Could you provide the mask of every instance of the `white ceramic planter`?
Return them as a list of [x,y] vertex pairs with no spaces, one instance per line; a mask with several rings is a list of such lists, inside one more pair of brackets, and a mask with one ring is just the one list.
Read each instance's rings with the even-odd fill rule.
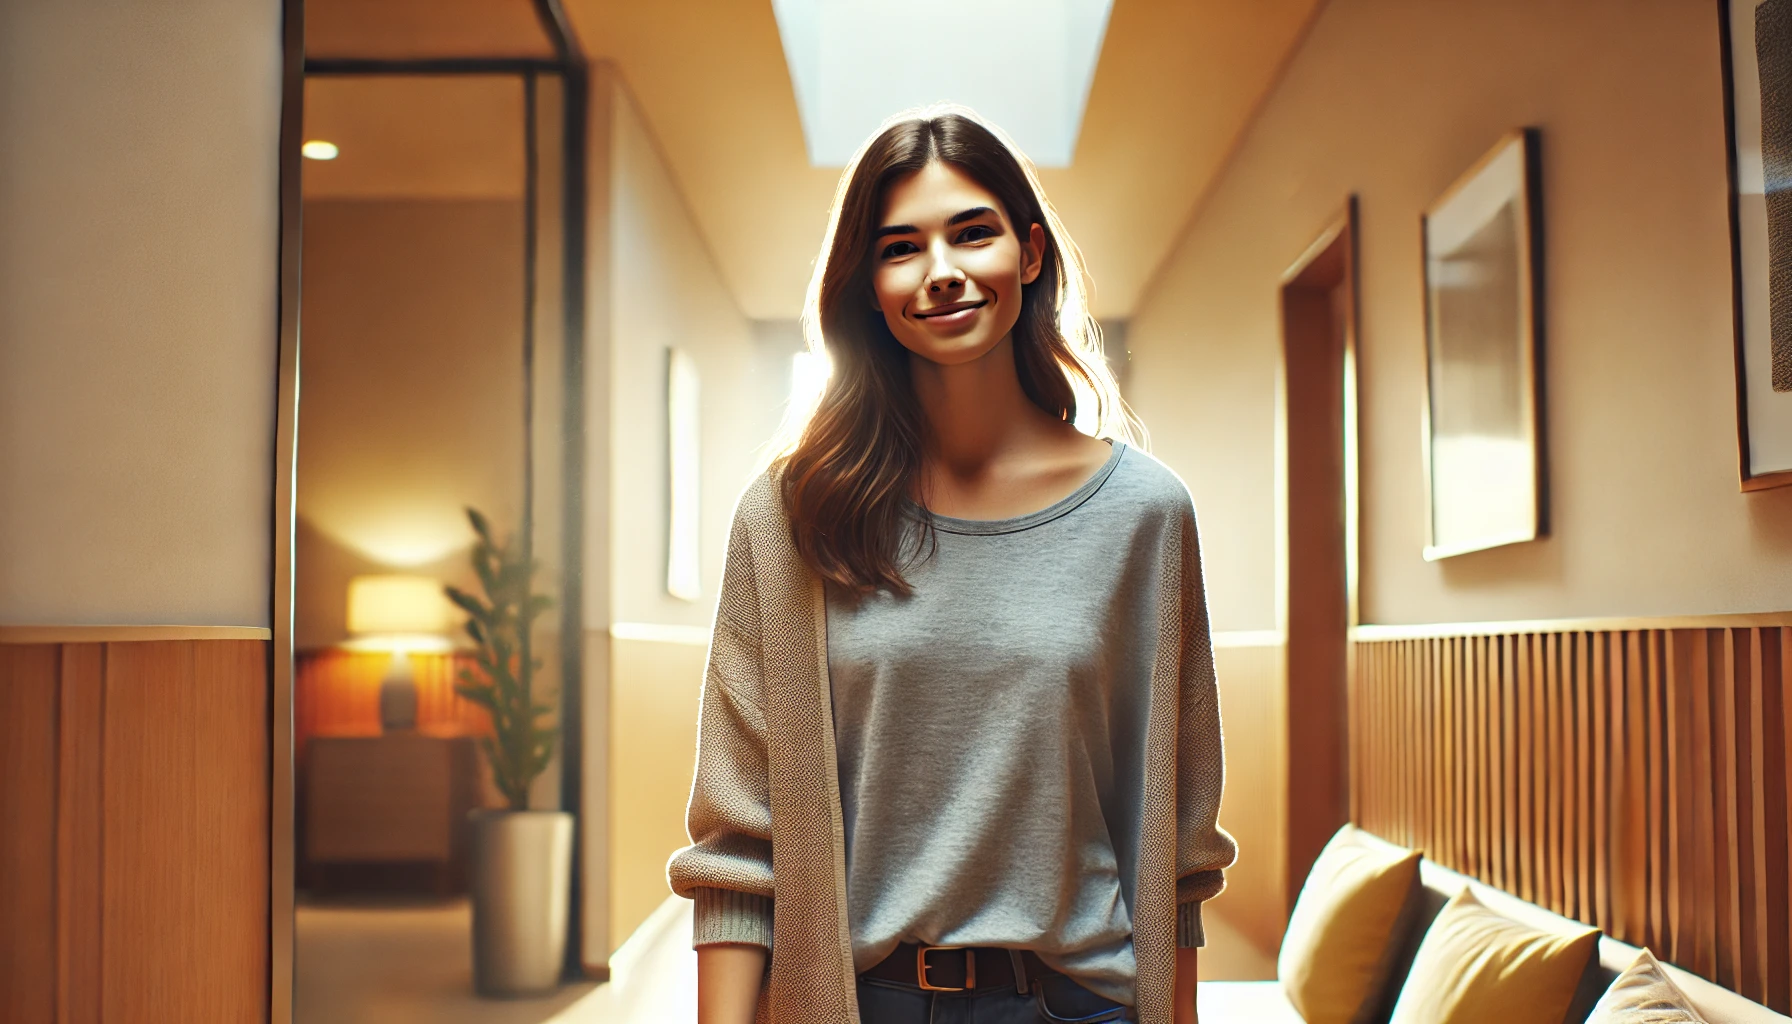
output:
[[473,864],[472,895],[473,922],[472,933],[475,989],[480,995],[500,997],[544,994],[558,988],[562,974],[567,932],[573,822],[569,813],[540,811],[474,810],[469,815]]

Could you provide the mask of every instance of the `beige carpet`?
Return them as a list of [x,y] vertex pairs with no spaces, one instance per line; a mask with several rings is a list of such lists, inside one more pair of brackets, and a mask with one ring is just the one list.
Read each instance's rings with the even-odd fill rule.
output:
[[612,983],[569,985],[550,998],[488,1001],[473,995],[470,949],[470,909],[465,900],[435,903],[388,903],[367,906],[301,905],[296,912],[295,973],[295,1023],[300,1024],[633,1024],[661,1024],[695,1020],[695,956],[688,948],[691,903],[671,898],[614,957]]

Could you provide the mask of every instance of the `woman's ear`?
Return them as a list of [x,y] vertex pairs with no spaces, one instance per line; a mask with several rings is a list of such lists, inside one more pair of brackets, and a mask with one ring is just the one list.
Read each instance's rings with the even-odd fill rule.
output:
[[1033,222],[1030,226],[1027,238],[1021,249],[1021,278],[1023,285],[1034,283],[1042,270],[1045,245],[1045,235],[1042,225]]

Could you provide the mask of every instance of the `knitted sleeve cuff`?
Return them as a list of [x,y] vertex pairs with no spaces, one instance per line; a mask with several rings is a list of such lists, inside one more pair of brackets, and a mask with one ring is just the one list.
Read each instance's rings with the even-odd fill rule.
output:
[[1196,900],[1178,904],[1177,917],[1177,946],[1181,948],[1197,948],[1205,945],[1202,911],[1202,901]]
[[773,901],[770,897],[727,889],[699,887],[694,892],[693,948],[716,943],[740,943],[758,945],[770,950],[772,943]]

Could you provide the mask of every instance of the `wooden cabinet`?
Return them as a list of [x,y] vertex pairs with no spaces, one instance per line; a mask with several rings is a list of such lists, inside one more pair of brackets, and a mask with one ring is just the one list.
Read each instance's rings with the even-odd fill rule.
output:
[[468,811],[480,805],[477,753],[473,738],[397,733],[378,736],[312,738],[307,748],[304,854],[309,881],[315,889],[391,884],[411,887],[403,876],[421,876],[440,893],[465,888]]

